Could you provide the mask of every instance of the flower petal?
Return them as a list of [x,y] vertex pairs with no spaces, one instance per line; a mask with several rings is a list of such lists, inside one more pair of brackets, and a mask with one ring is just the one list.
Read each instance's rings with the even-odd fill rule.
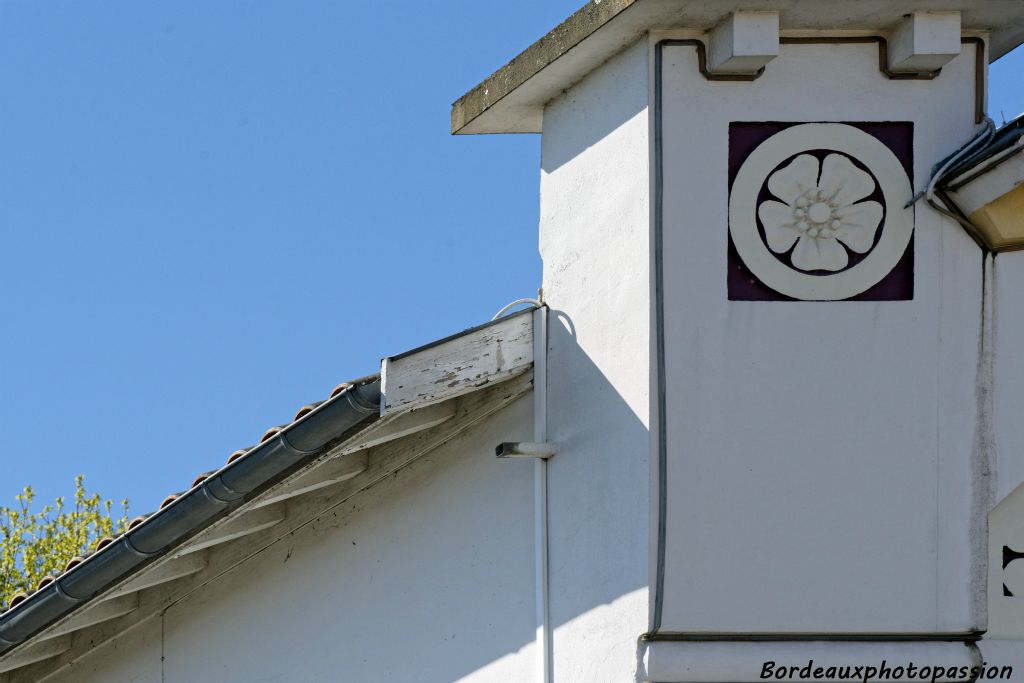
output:
[[796,246],[792,255],[792,263],[798,269],[808,271],[817,270],[840,271],[848,265],[848,255],[841,245],[833,238],[816,239],[808,237],[801,237]]
[[800,154],[790,164],[776,171],[769,177],[768,186],[771,193],[788,204],[794,205],[797,199],[806,191],[817,187],[819,164],[816,158],[808,154]]
[[771,200],[762,203],[758,209],[758,215],[764,227],[767,244],[772,251],[778,253],[783,253],[789,250],[800,235],[795,228],[796,219],[790,206]]
[[862,254],[870,250],[874,242],[875,235],[882,218],[882,206],[873,200],[852,205],[841,209],[841,226],[835,233],[835,237],[852,250]]
[[819,188],[825,192],[828,197],[841,206],[849,205],[866,197],[874,191],[876,184],[873,178],[869,174],[857,167],[845,156],[838,154],[829,154],[823,161]]

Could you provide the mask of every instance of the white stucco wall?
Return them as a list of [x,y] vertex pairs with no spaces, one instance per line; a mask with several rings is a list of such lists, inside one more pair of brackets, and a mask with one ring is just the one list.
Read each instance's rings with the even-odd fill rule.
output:
[[993,416],[997,462],[995,468],[996,481],[995,502],[999,501],[1024,482],[1024,420],[1021,416],[1021,393],[1024,389],[1024,309],[1017,297],[1024,289],[1024,251],[998,254],[992,262],[994,329],[994,373]]
[[52,681],[122,683],[192,683],[196,681],[409,681],[446,683],[452,681],[532,681],[534,677],[533,470],[531,461],[500,461],[493,456],[493,445],[504,440],[529,440],[532,435],[531,399],[529,394],[485,422],[354,499],[333,513],[275,546],[168,610],[162,622],[157,617],[84,659]]
[[728,301],[726,286],[728,206],[728,126],[731,121],[913,121],[915,188],[923,187],[934,164],[973,135],[974,127],[974,48],[969,46],[932,81],[889,81],[879,71],[875,44],[839,45],[784,45],[758,81],[744,83],[709,82],[699,75],[693,47],[666,47],[664,120],[666,341],[668,382],[668,531],[664,629],[670,631],[732,632],[942,632],[983,627],[981,560],[986,481],[976,478],[986,467],[985,425],[978,422],[977,379],[982,291],[982,254],[960,228],[919,203],[916,211],[914,297],[912,301],[812,302]]
[[551,308],[549,375],[549,438],[559,445],[559,453],[549,464],[550,580],[555,681],[633,681],[638,637],[647,630],[650,541],[649,343],[650,339],[648,52],[641,42],[599,67],[548,106],[543,117],[540,248],[544,264],[543,295]]
[[49,679],[61,683],[164,683],[161,673],[161,621],[157,618],[145,622],[78,662],[71,668]]

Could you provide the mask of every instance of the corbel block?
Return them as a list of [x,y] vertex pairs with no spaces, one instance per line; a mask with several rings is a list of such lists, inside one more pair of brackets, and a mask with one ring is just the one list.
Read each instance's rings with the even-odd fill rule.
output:
[[710,73],[719,74],[755,74],[779,54],[779,12],[755,11],[738,11],[732,13],[712,31],[709,37],[708,60],[707,68]]
[[891,72],[932,72],[937,70],[961,53],[961,17],[959,11],[915,11],[904,18],[891,35],[888,48],[888,67]]

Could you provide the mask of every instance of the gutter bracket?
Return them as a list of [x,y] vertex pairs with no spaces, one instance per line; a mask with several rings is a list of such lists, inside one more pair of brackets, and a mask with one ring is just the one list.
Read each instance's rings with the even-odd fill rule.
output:
[[539,458],[545,460],[549,459],[555,455],[557,451],[556,445],[552,443],[518,442],[504,442],[495,447],[495,453],[498,458]]

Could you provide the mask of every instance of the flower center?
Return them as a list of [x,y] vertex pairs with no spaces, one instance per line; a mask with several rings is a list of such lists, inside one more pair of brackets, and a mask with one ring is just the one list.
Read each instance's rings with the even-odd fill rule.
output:
[[829,221],[831,217],[831,207],[827,204],[823,202],[817,202],[812,204],[807,211],[808,218],[814,223],[820,224]]

